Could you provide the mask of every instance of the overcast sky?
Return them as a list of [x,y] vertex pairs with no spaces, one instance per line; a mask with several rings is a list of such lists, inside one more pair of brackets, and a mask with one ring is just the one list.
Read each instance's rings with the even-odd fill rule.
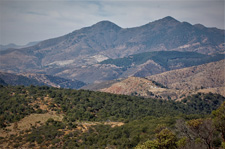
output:
[[44,0],[0,0],[0,44],[5,44],[14,43],[19,45],[23,45],[33,41],[39,41],[64,35],[80,28],[90,26],[102,20],[108,20],[124,28],[134,27],[143,25],[153,21],[167,16],[171,16],[182,22],[185,21],[194,24],[200,23],[208,27],[216,27],[224,30],[224,0],[179,0],[175,1],[167,0],[132,0],[134,1],[126,0],[121,1],[119,0],[94,0],[90,1],[86,0]]

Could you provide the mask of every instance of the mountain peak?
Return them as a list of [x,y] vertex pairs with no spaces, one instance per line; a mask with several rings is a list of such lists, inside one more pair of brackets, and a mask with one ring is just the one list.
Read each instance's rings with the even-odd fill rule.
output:
[[170,16],[168,16],[161,19],[157,20],[156,20],[152,22],[150,22],[147,24],[143,26],[147,27],[145,26],[153,28],[151,27],[154,26],[155,26],[157,30],[158,29],[161,27],[173,26],[177,26],[177,25],[181,24],[181,22]]
[[203,25],[201,24],[195,24],[194,26],[200,29],[202,29],[207,28]]
[[116,25],[112,22],[107,20],[102,20],[104,21],[97,22],[96,25],[98,24],[103,25],[107,25],[112,24]]
[[181,22],[170,16],[168,16],[161,19],[157,20],[156,20],[152,22],[147,23],[149,24],[144,25],[144,26],[155,25],[159,27],[160,26],[175,26],[180,24]]
[[166,20],[170,20],[168,21],[173,20],[178,21],[176,19],[170,16],[167,16],[161,19]]
[[111,22],[107,20],[103,20],[105,21],[101,21],[91,26],[94,27],[102,29],[106,29],[104,30],[109,29],[118,30],[122,28],[112,22]]
[[165,22],[177,23],[181,23],[179,21],[174,18],[170,16],[166,16],[168,17],[165,17],[157,21],[163,22],[167,23]]

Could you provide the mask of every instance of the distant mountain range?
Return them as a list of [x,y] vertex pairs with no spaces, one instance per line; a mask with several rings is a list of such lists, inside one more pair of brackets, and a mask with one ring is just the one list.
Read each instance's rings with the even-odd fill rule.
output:
[[5,45],[0,45],[0,51],[10,49],[16,49],[28,47],[33,46],[36,44],[40,43],[38,42],[29,42],[28,44],[24,45],[17,45],[12,43]]
[[[171,17],[166,17],[139,27],[129,28],[122,28],[111,22],[107,21],[103,21],[95,24],[89,27],[86,27],[63,36],[43,41],[33,46],[19,49],[13,49],[5,50],[0,52],[0,70],[7,72],[11,71],[19,73],[23,72],[42,73],[70,79],[75,79],[89,83],[115,79],[119,77],[126,77],[130,75],[143,76],[160,73],[168,70],[186,67],[178,64],[166,68],[156,61],[156,58],[147,58],[152,61],[143,61],[135,63],[137,60],[133,60],[135,66],[139,65],[143,70],[134,74],[135,70],[119,67],[115,65],[109,64],[109,60],[104,63],[99,63],[108,59],[115,59],[127,57],[140,53],[158,51],[168,51],[197,52],[196,56],[203,57],[205,62],[211,62],[206,57],[197,53],[206,54],[212,57],[219,54],[224,54],[224,39],[225,31],[215,28],[208,28],[201,25],[192,25],[186,22],[181,22]],[[190,63],[192,58],[191,58],[184,63]],[[147,69],[152,66],[155,70]],[[195,64],[200,64],[204,63],[199,61]],[[129,67],[134,65],[130,62]],[[125,69],[130,72],[124,73]],[[157,67],[161,67],[159,71]]]
[[[3,72],[13,72],[16,78],[25,77],[32,80],[33,84],[42,83],[53,86],[59,86],[69,88],[79,88],[87,84],[97,83],[101,82],[108,81],[108,86],[112,83],[120,81],[132,76],[141,78],[159,74],[168,71],[219,61],[225,58],[224,41],[225,31],[215,28],[207,28],[200,24],[192,25],[186,22],[181,22],[171,17],[166,17],[139,27],[129,28],[122,28],[111,22],[107,21],[101,21],[89,27],[86,27],[63,36],[43,41],[29,47],[17,49],[9,49],[0,51],[0,70]],[[158,78],[154,80],[167,86],[169,85]],[[10,84],[7,80],[2,77],[0,82]],[[191,89],[197,87],[193,84],[189,84]],[[71,79],[76,81],[70,83]],[[98,86],[105,86],[105,82],[104,84]],[[178,84],[174,86],[179,88]]]

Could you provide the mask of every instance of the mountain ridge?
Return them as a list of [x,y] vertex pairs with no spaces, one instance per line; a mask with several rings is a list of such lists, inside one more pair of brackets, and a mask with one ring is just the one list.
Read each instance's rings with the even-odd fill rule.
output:
[[[224,30],[221,30],[213,28],[200,28],[188,23],[180,22],[170,16],[162,19],[149,23],[139,27],[127,28],[122,28],[111,22],[107,21],[99,22],[91,26],[82,28],[74,31],[66,35],[46,40],[30,47],[19,49],[0,51],[0,70],[7,72],[12,71],[18,73],[27,72],[42,73],[50,75],[55,75],[71,79],[76,79],[77,73],[70,74],[71,70],[78,70],[82,67],[97,66],[99,62],[108,59],[122,58],[130,55],[147,52],[158,51],[183,51],[196,52],[211,55],[221,53],[221,54],[225,53],[224,48]],[[120,70],[115,72],[116,74],[120,73]]]

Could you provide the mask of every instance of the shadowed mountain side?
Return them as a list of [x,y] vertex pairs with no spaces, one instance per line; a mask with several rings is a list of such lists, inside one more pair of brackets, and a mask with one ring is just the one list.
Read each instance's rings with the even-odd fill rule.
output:
[[41,74],[26,73],[20,74],[14,74],[2,72],[0,72],[0,84],[3,85],[14,85],[12,86],[19,85],[27,86],[32,85],[41,86],[45,85],[54,87],[67,88],[79,89],[81,87],[85,85],[86,84],[80,81],[66,79],[54,76],[47,75]]

